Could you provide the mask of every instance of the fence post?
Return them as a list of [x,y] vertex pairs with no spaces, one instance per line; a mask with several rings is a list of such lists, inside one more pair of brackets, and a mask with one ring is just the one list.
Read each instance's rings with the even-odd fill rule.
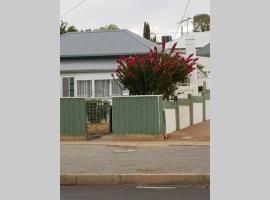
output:
[[192,95],[190,94],[188,94],[189,105],[190,115],[190,125],[193,125],[193,106]]
[[176,129],[179,130],[180,128],[180,119],[179,114],[180,110],[179,112],[179,107],[180,103],[178,97],[176,102],[175,100],[176,109],[175,107],[176,111]]
[[204,80],[203,85],[203,89],[202,94],[203,102],[202,100],[203,106],[203,121],[206,121],[206,98],[205,94],[206,88],[206,83]]

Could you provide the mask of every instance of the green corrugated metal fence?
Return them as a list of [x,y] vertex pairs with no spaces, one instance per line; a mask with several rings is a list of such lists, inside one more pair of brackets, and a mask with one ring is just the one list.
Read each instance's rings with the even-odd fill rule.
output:
[[60,133],[66,136],[81,136],[85,134],[86,132],[86,100],[83,98],[61,98],[60,101]]
[[204,90],[201,96],[194,96],[188,95],[188,99],[177,99],[177,101],[164,101],[160,95],[138,96],[112,97],[112,132],[115,134],[159,134],[165,132],[165,127],[164,109],[175,109],[176,130],[180,130],[180,115],[179,105],[189,106],[189,116],[190,124],[193,125],[193,103],[202,103],[202,107],[203,121],[207,120],[206,119],[206,108],[205,101],[210,99],[210,90]]
[[163,133],[164,126],[163,115],[163,111],[162,96],[158,95],[151,96],[136,96],[114,97],[112,99],[112,132],[115,134],[128,134],[126,133],[135,134],[141,133],[146,134],[156,134]]

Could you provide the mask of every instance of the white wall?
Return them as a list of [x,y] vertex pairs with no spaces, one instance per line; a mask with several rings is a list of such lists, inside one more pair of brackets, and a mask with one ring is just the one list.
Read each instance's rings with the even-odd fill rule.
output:
[[179,106],[179,115],[180,125],[180,129],[182,129],[190,126],[190,113],[189,106]]
[[166,134],[176,131],[176,116],[175,109],[164,109],[165,115],[166,130]]
[[206,108],[206,120],[210,119],[210,100],[206,100],[205,104]]
[[193,103],[193,124],[195,124],[199,123],[203,121],[203,104],[201,103]]
[[209,67],[210,58],[208,57],[195,56],[199,58],[198,63],[206,67],[203,69],[206,71],[210,71],[210,65]]
[[194,96],[198,96],[199,94],[198,89],[198,85],[196,84],[189,84],[185,85],[180,85],[178,86],[178,90],[176,91],[178,98],[187,98],[188,96],[188,94],[192,94]]

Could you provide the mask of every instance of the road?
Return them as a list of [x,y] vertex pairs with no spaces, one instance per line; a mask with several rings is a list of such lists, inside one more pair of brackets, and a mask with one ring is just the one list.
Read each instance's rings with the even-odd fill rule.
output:
[[144,173],[151,174],[182,173],[210,173],[210,151],[209,146],[176,146],[172,145],[160,147],[146,147],[124,146],[96,145],[73,145],[61,144],[61,174],[140,174]]
[[61,186],[61,200],[210,200],[210,193],[209,189],[205,186],[193,186],[177,185],[179,186],[155,187],[147,187],[125,186]]

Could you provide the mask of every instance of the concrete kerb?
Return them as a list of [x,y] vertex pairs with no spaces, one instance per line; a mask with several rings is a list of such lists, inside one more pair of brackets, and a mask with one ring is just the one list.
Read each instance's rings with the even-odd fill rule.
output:
[[129,141],[61,141],[60,145],[100,145],[119,146],[126,146],[145,147],[154,147],[173,146],[209,146],[211,142],[207,141],[171,141],[163,142],[153,141],[149,142]]
[[208,174],[184,173],[186,174],[121,174],[117,175],[113,174],[114,175],[92,174],[65,174],[60,176],[60,184],[63,185],[164,185],[187,184],[196,184],[201,185],[210,184],[210,175]]

